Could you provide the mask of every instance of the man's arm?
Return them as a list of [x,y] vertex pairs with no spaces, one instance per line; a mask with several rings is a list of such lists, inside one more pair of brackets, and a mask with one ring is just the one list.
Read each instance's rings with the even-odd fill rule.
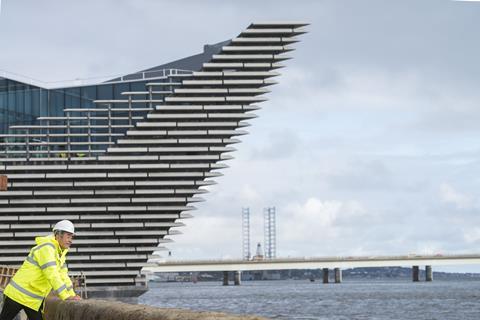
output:
[[60,274],[62,279],[67,286],[67,288],[68,292],[72,295],[76,295],[75,291],[74,290],[72,282],[69,276],[68,275],[68,268],[66,263],[64,263],[63,266],[60,267]]

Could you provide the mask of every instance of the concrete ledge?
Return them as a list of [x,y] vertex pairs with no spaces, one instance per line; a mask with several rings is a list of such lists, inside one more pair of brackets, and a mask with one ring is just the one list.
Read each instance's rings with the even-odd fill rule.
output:
[[176,309],[167,309],[159,308],[143,305],[132,305],[119,302],[98,300],[67,301],[63,301],[56,299],[48,299],[45,310],[45,319],[48,320],[110,320],[267,320],[266,318],[253,316],[237,316],[214,312],[199,312]]

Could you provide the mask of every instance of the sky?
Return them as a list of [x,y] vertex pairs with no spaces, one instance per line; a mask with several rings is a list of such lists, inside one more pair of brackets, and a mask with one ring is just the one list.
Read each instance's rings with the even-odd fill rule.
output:
[[0,16],[0,69],[51,83],[62,80],[85,79],[130,73],[201,52],[204,44],[218,42],[235,37],[253,21],[308,21],[308,34],[303,35],[272,91],[248,129],[250,134],[243,137],[227,168],[192,214],[168,247],[175,259],[205,259],[240,258],[242,254],[241,208],[250,207],[252,253],[257,242],[263,242],[263,208],[275,205],[277,214],[277,257],[480,253],[480,124],[479,55],[480,3],[442,0],[390,1],[327,0],[323,1],[239,1],[85,0],[81,1],[51,0],[2,0]]

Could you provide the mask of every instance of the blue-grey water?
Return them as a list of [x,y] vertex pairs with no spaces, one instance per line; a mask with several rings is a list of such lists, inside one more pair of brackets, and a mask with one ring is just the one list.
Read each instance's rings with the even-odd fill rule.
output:
[[150,291],[139,298],[137,303],[161,307],[224,312],[236,314],[246,314],[259,315],[275,319],[323,319],[327,320],[354,319],[429,319],[453,319],[457,320],[470,319],[480,319],[480,281],[440,281],[415,283],[408,281],[360,281],[325,285],[320,282],[313,282],[297,280],[289,281],[244,281],[241,286],[222,286],[220,282],[178,283],[160,283],[150,282]]

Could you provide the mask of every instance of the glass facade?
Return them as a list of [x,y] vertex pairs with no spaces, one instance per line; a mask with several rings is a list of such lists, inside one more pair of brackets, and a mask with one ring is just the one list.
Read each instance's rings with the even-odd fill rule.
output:
[[[26,151],[29,157],[40,157],[61,154],[89,155],[103,153],[119,136],[123,136],[128,129],[132,127],[133,120],[143,119],[151,108],[164,101],[165,96],[172,93],[177,77],[193,72],[191,70],[165,69],[157,72],[161,72],[160,77],[152,77],[141,71],[141,80],[135,80],[120,78],[92,85],[48,89],[0,76],[0,157],[22,157]],[[162,90],[155,90],[147,83],[161,83]]]
[[[31,125],[35,124],[36,118],[43,116],[62,116],[64,108],[91,108],[95,107],[94,100],[100,100],[125,99],[120,93],[130,91],[146,91],[145,85],[147,81],[125,82],[116,83],[112,84],[108,83],[86,86],[55,89],[46,89],[4,78],[0,78],[0,133],[9,133],[9,126],[16,125]],[[137,103],[135,107],[145,107]]]
[[7,133],[9,125],[24,124],[33,124],[37,116],[48,114],[48,90],[39,87],[4,78],[0,78],[0,133]]
[[[7,157],[7,152],[11,152],[10,157],[21,156],[21,151],[27,147],[23,144],[25,138],[17,135],[32,135],[28,139],[29,149],[33,157],[42,157],[42,153],[48,149],[53,153],[58,152],[63,153],[65,140],[74,143],[69,149],[73,151],[77,151],[81,154],[103,152],[112,140],[112,134],[124,134],[127,129],[129,112],[115,112],[116,120],[110,120],[110,112],[100,110],[107,110],[111,107],[129,109],[128,98],[133,99],[136,116],[144,117],[148,111],[139,111],[148,107],[146,101],[150,96],[146,83],[153,80],[109,82],[93,85],[52,89],[43,88],[5,78],[0,78],[0,136],[0,153],[0,157]],[[160,102],[172,89],[170,85],[167,92],[153,92],[151,98]],[[65,128],[62,118],[57,119],[39,120],[38,117],[66,117],[72,118],[69,122],[71,127]],[[10,127],[15,125],[30,126],[43,126],[37,129],[16,129]],[[87,130],[86,109],[93,109],[98,111],[88,113],[92,118],[87,121],[93,127]],[[84,146],[87,140],[96,142],[86,150]],[[122,93],[135,91],[134,97]],[[75,109],[79,111],[69,111],[65,113],[63,109]],[[108,100],[104,102],[93,103],[97,100]],[[169,79],[162,78],[163,82],[169,82]],[[86,137],[87,133],[95,135]],[[67,139],[65,134],[72,135]],[[45,126],[53,126],[47,130]]]

